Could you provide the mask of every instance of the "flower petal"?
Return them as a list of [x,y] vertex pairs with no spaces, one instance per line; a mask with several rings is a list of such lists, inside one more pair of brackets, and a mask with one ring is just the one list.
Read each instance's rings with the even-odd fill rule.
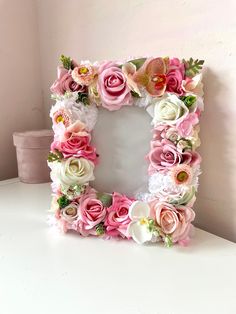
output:
[[148,204],[144,202],[140,201],[134,201],[129,208],[129,216],[131,219],[132,220],[137,220],[141,218],[148,217],[149,217],[150,213],[150,208]]
[[150,76],[152,76],[158,74],[165,74],[166,72],[166,65],[163,59],[164,58],[153,58],[148,64],[146,69],[146,73]]
[[132,237],[135,242],[139,244],[142,244],[151,240],[152,236],[152,234],[148,229],[146,224],[143,225],[136,221],[130,223],[127,230],[128,234]]

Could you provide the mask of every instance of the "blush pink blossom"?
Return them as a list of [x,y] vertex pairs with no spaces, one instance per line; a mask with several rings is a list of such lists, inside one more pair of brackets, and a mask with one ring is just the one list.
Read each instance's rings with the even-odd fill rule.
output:
[[167,86],[166,90],[169,92],[171,92],[175,93],[179,95],[183,95],[184,94],[184,90],[182,86],[182,83],[185,78],[185,68],[183,63],[177,58],[174,58],[169,61],[169,66],[168,71],[166,77],[166,82]]
[[76,91],[80,92],[84,92],[86,89],[86,87],[82,85],[76,83],[73,79],[70,72],[61,66],[59,66],[57,71],[58,77],[57,79],[50,88],[51,92],[60,95],[64,95],[66,91],[67,92],[76,92]]
[[128,87],[127,80],[121,69],[113,62],[106,62],[100,66],[98,73],[97,89],[99,93],[102,102],[102,106],[107,109],[111,111],[117,110],[121,108],[122,106],[127,105],[131,105],[132,97],[131,98],[130,88]]
[[161,144],[156,146],[155,147],[156,143],[152,144],[151,150],[147,156],[150,162],[149,170],[149,174],[151,174],[156,171],[162,171],[166,169],[167,167],[171,167],[175,165],[180,164],[182,161],[182,155],[181,153],[177,151],[176,146],[171,142],[167,140],[162,140]]
[[107,216],[105,222],[106,230],[106,234],[109,236],[117,236],[128,237],[127,233],[127,229],[128,225],[131,221],[128,214],[129,214],[129,208],[131,204],[132,204],[134,200],[127,197],[118,193],[114,192],[113,194],[112,201],[112,205],[108,208],[107,209]]
[[81,197],[79,201],[78,214],[79,218],[77,222],[77,228],[80,233],[85,236],[89,234],[96,234],[96,232],[95,228],[100,222],[104,221],[104,219],[106,215],[106,209],[103,205],[101,201],[95,198],[91,198],[85,195],[86,196]]
[[162,203],[157,200],[155,200],[150,203],[151,210],[155,215],[157,223],[161,228],[162,232],[166,235],[170,235],[173,242],[187,242],[191,228],[191,222],[195,219],[195,214],[193,210],[189,207],[180,205],[178,206],[174,206],[170,204],[166,203]]
[[51,145],[51,151],[59,150],[63,155],[64,158],[75,157],[82,157],[92,161],[96,163],[97,159],[96,149],[92,146],[89,145],[90,139],[90,137],[86,136],[75,136],[73,135],[68,139],[62,142],[58,141],[54,141]]
[[176,127],[179,133],[182,137],[188,137],[192,135],[193,133],[193,126],[199,123],[198,114],[196,113],[189,113],[183,120],[177,123]]

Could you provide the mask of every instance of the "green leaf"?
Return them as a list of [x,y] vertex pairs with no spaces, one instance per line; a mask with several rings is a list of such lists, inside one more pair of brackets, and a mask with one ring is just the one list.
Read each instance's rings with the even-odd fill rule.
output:
[[164,242],[166,247],[169,248],[173,246],[173,242],[171,236],[167,235],[165,235],[164,240]]
[[204,60],[197,60],[199,59],[193,60],[193,58],[191,58],[188,60],[183,59],[183,63],[185,64],[185,72],[186,76],[190,77],[190,78],[195,76],[195,75],[199,73],[200,69],[201,70],[204,63]]
[[89,100],[88,95],[87,93],[79,92],[78,93],[78,97],[76,101],[77,103],[82,102],[85,106],[89,105]]
[[99,224],[95,226],[96,234],[99,236],[104,234],[105,232],[105,227],[103,222],[99,223]]
[[192,95],[187,95],[189,96],[182,96],[179,98],[183,101],[187,108],[189,108],[195,103],[197,98],[196,97]]
[[62,197],[61,195],[60,199],[59,197],[57,201],[59,205],[60,209],[65,207],[69,205],[70,203],[70,202],[64,194]]
[[132,63],[136,66],[136,70],[140,69],[142,65],[143,65],[146,60],[146,58],[138,58],[140,59],[135,59],[128,61]]
[[131,90],[131,95],[136,98],[141,98],[139,94],[134,91]]
[[47,162],[61,161],[62,157],[63,159],[63,154],[57,150],[53,151],[55,152],[50,152],[47,159],[49,161]]
[[110,194],[104,193],[100,193],[98,192],[97,194],[97,198],[101,201],[104,207],[108,207],[111,206],[112,202],[112,195]]
[[63,55],[60,56],[60,61],[61,61],[64,68],[68,70],[72,69],[72,59],[69,57],[67,57]]

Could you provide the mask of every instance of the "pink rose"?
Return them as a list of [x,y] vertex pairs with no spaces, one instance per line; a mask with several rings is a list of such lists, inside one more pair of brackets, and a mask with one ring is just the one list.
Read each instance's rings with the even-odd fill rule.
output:
[[70,92],[74,92],[78,91],[79,92],[83,92],[86,90],[85,86],[78,84],[73,80],[70,72],[62,67],[58,67],[58,78],[53,84],[50,89],[52,93],[54,93],[60,95],[64,95],[66,91]]
[[159,144],[156,142],[151,142],[151,150],[147,157],[150,162],[148,171],[150,175],[158,171],[165,171],[166,169],[182,163],[187,164],[191,166],[195,166],[201,163],[201,159],[200,155],[194,151],[186,151],[182,153],[178,151],[176,146],[170,141],[166,140],[162,140]]
[[55,141],[51,144],[51,150],[55,152],[55,149],[59,150],[63,155],[64,158],[68,158],[73,156],[76,157],[83,157],[94,162],[97,160],[97,156],[95,148],[89,145],[90,139],[90,137],[86,136],[76,136],[72,135],[70,138],[63,142]]
[[114,191],[112,200],[112,205],[108,208],[107,209],[108,214],[105,221],[106,230],[106,234],[109,236],[118,236],[120,235],[124,237],[127,237],[127,229],[128,225],[131,221],[128,214],[129,212],[129,208],[133,201],[133,200],[128,198],[125,196],[115,192]]
[[181,153],[177,151],[176,146],[171,142],[167,140],[162,140],[162,144],[152,147],[152,148],[148,155],[148,158],[150,162],[149,170],[149,174],[151,174],[156,171],[166,170],[164,169],[167,167],[171,167],[175,165],[180,164],[182,161],[182,157]]
[[189,207],[180,205],[176,207],[170,204],[158,202],[159,201],[155,200],[150,203],[151,210],[155,213],[157,223],[161,228],[164,234],[171,236],[173,242],[187,241],[191,227],[191,222],[195,219],[195,214],[193,210]]
[[111,62],[107,62],[99,67],[97,87],[102,102],[102,106],[111,111],[120,109],[123,105],[131,105],[131,101],[132,99],[130,91],[125,76],[122,71],[115,63]]
[[198,114],[196,113],[189,113],[182,121],[177,123],[176,127],[179,133],[182,137],[188,137],[192,135],[193,133],[193,126],[197,124],[198,124],[199,120],[198,118]]
[[81,234],[85,236],[89,234],[96,234],[95,226],[99,224],[99,223],[103,221],[106,215],[106,209],[103,205],[101,201],[95,198],[91,198],[85,195],[85,196],[80,198],[79,203],[78,214],[79,218],[77,224],[77,229]]
[[185,78],[185,68],[183,63],[177,58],[170,59],[168,71],[166,77],[167,88],[166,89],[167,91],[175,93],[179,95],[183,95],[184,93],[182,82]]

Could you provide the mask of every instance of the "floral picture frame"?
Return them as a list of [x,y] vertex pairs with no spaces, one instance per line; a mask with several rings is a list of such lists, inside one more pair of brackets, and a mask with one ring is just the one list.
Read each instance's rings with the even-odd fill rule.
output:
[[[62,55],[60,59],[61,64],[58,68],[58,77],[51,87],[52,97],[56,102],[51,108],[50,115],[53,124],[54,138],[48,158],[48,164],[51,170],[53,198],[51,208],[53,212],[53,218],[50,222],[65,232],[72,231],[84,236],[92,235],[107,239],[114,238],[132,239],[139,244],[150,242],[163,242],[168,248],[174,244],[187,245],[191,237],[195,215],[192,208],[196,198],[201,158],[196,150],[200,144],[199,135],[199,118],[204,108],[203,101],[202,68],[204,61],[202,60],[155,57],[131,59],[124,62],[105,61],[92,63],[88,61],[83,61],[79,64],[69,57]],[[91,143],[92,133],[97,120],[98,111],[101,107],[111,111],[121,110],[125,106],[139,106],[151,116],[152,140],[144,162],[148,162],[148,182],[146,192],[135,195],[131,198],[116,191],[109,193],[95,190],[90,184],[94,179],[94,166],[99,167],[99,147],[94,147]]]

